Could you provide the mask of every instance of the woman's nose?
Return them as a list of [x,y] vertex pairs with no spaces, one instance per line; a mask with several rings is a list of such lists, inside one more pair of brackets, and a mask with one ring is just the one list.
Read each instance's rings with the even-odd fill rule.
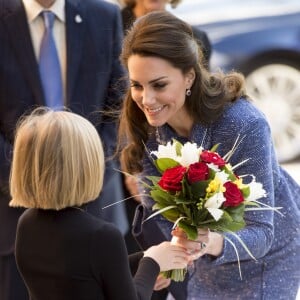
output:
[[142,97],[142,101],[144,105],[150,105],[155,102],[155,95],[151,90],[145,89],[143,92]]

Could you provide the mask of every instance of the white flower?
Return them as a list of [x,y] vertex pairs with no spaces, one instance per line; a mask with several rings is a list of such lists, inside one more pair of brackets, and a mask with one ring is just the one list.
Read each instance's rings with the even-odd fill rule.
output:
[[246,200],[249,201],[253,201],[259,199],[263,197],[266,197],[266,191],[264,189],[262,184],[253,180],[252,182],[248,184],[248,185],[250,189],[250,193]]
[[215,174],[215,178],[220,180],[223,184],[227,182],[229,179],[229,175],[224,171],[220,171],[222,172],[218,172]]
[[207,166],[214,171],[217,172],[221,169],[218,168],[220,167],[212,163],[207,163]]
[[223,214],[223,210],[216,208],[207,208],[207,209],[211,215],[212,215],[216,222],[217,221],[221,218],[221,217]]
[[158,147],[158,151],[151,151],[151,154],[154,154],[158,159],[161,158],[169,158],[173,159],[179,163],[183,166],[187,167],[191,164],[199,161],[200,153],[201,153],[203,148],[202,147],[198,147],[196,143],[192,143],[188,142],[183,145],[180,149],[181,155],[177,155],[176,147],[178,147],[178,143],[174,142],[173,143],[169,142],[165,145],[159,145]]
[[207,209],[216,221],[218,221],[221,217],[223,214],[223,210],[219,209],[224,201],[226,201],[226,198],[224,197],[222,192],[220,192],[215,194],[206,201],[204,207],[207,208]]
[[204,206],[207,208],[219,208],[226,199],[223,194],[222,192],[217,192],[219,193],[216,193],[211,197],[207,199]]
[[194,143],[186,142],[181,149],[181,156],[179,162],[182,166],[188,167],[190,165],[194,163],[199,162],[200,153],[201,153],[203,149],[202,147],[198,147],[196,143]]
[[151,151],[150,155],[151,154],[154,154],[158,159],[161,158],[170,158],[175,160],[178,161],[178,157],[176,152],[176,148],[174,143],[169,142],[165,145],[159,145],[158,147],[158,151]]

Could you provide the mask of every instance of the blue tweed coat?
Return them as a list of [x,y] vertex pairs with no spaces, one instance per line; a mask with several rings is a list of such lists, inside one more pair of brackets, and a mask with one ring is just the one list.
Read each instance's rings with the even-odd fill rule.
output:
[[[262,183],[267,193],[267,197],[260,200],[273,207],[282,207],[281,211],[282,215],[270,210],[246,212],[245,217],[247,226],[238,232],[238,236],[243,240],[257,260],[250,259],[248,254],[237,240],[233,236],[227,235],[235,244],[240,255],[242,278],[240,278],[236,254],[231,244],[225,240],[223,252],[218,258],[206,255],[196,261],[194,267],[190,269],[190,277],[187,290],[189,299],[277,299],[294,300],[298,289],[300,274],[300,237],[300,214],[299,210],[300,198],[300,187],[286,171],[280,167],[277,160],[270,133],[270,129],[263,114],[248,101],[240,98],[238,101],[228,106],[221,117],[210,126],[194,125],[189,139],[179,137],[168,124],[158,128],[160,141],[168,142],[171,138],[175,138],[182,142],[190,141],[209,149],[215,144],[220,143],[218,151],[221,155],[226,154],[233,146],[238,136],[240,142],[229,162],[233,165],[249,158],[247,162],[235,170],[238,175],[251,174],[255,175],[258,182]],[[142,176],[158,174],[156,169],[149,155],[145,155],[144,163],[144,170]],[[171,224],[160,216],[156,220],[166,239],[170,239]],[[147,151],[157,150],[158,145],[157,136],[149,136]],[[153,199],[145,197],[142,202],[150,211],[153,204]]]

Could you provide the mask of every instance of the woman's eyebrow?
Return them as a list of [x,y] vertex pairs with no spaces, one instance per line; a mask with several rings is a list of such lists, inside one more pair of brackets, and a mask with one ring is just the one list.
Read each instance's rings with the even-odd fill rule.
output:
[[167,76],[164,76],[160,77],[156,79],[149,81],[149,83],[153,83],[162,79],[168,78],[167,77]]
[[[150,84],[160,80],[163,79],[167,78],[167,76],[161,76],[161,77],[154,79],[148,82],[150,83]],[[138,81],[131,79],[130,78],[131,83],[136,83],[134,84],[139,83]]]

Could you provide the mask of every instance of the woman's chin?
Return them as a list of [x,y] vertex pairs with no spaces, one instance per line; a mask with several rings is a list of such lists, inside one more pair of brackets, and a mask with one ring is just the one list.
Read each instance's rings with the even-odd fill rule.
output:
[[160,120],[158,120],[148,119],[148,123],[153,127],[158,127],[162,126],[167,122]]

